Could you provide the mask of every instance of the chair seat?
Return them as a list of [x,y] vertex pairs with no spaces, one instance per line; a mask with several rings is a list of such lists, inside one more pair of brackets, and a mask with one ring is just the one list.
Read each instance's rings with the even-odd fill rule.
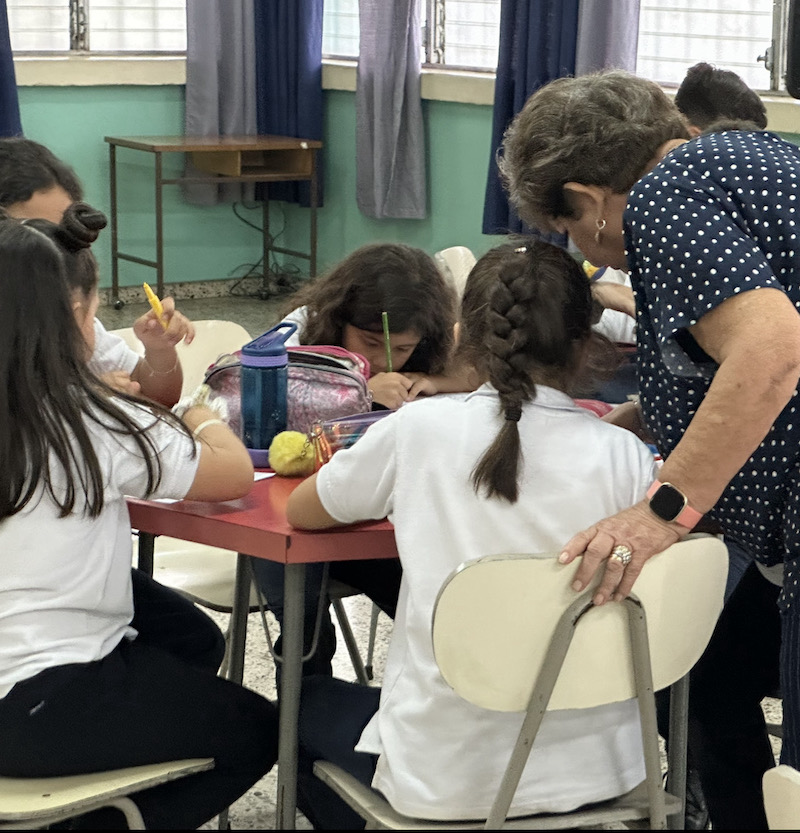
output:
[[763,777],[763,790],[766,816],[770,830],[796,830],[800,825],[800,772],[790,766],[783,764],[766,771]]
[[0,777],[0,827],[14,828],[15,823],[31,820],[41,821],[76,816],[136,792],[188,775],[212,769],[214,765],[213,758],[203,758],[173,761],[88,774],[42,778],[18,778]]
[[[372,825],[385,829],[406,830],[428,830],[441,829],[464,830],[484,829],[486,820],[440,821],[410,817],[397,812],[381,794],[361,782],[349,773],[328,761],[319,760],[314,763],[314,775],[333,789],[349,803],[367,820],[367,830]],[[649,808],[646,784],[643,782],[623,796],[562,814],[544,813],[507,819],[502,829],[546,830],[563,829],[580,829],[587,826],[649,818]],[[682,804],[679,798],[665,792],[666,814],[670,815],[680,811]]]
[[[237,555],[235,551],[214,548],[161,535],[156,541],[153,577],[159,582],[176,590],[193,601],[220,612],[230,612],[232,608]],[[258,610],[257,588],[250,586],[250,611]]]

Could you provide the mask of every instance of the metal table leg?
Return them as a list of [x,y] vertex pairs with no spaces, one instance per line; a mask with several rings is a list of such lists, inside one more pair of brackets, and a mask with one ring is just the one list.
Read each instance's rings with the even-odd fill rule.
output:
[[681,830],[685,828],[687,768],[688,720],[689,686],[689,676],[688,674],[673,684],[670,690],[670,701],[667,788],[670,793],[682,800],[682,811],[666,818],[669,829]]
[[122,306],[119,297],[118,217],[117,173],[116,160],[116,148],[115,144],[109,144],[110,188],[111,247],[112,282],[111,299],[115,309],[120,309]]
[[230,631],[229,664],[227,674],[228,679],[237,683],[242,684],[249,608],[250,590],[250,571],[248,562],[249,556],[238,552],[236,566],[234,592],[230,622]]
[[164,298],[164,255],[163,232],[163,187],[162,156],[161,152],[155,152],[155,204],[156,250],[157,292],[159,298]]
[[276,829],[294,830],[297,794],[298,726],[300,691],[302,672],[305,564],[286,564],[284,585],[285,599],[284,619],[282,629],[283,662],[281,676],[279,728],[279,748],[276,811]]
[[154,569],[154,549],[155,535],[152,533],[138,531],[138,555],[137,568],[152,578]]

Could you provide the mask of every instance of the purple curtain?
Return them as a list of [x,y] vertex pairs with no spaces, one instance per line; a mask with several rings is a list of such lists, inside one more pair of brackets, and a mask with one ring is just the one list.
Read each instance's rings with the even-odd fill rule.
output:
[[7,9],[6,0],[0,0],[0,136],[5,137],[22,135],[22,131],[18,100],[14,66],[9,34]]
[[[496,76],[491,151],[483,217],[483,234],[501,234],[532,231],[524,226],[509,203],[498,173],[496,157],[506,127],[534,91],[551,80],[575,73],[576,46],[578,23],[579,0],[501,0],[499,57]],[[538,235],[562,245],[566,242],[562,235]]]

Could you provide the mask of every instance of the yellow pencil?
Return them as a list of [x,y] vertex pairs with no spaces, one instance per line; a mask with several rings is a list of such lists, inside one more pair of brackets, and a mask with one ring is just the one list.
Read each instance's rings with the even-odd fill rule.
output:
[[164,330],[168,329],[168,323],[163,318],[163,307],[161,302],[157,296],[152,290],[148,283],[144,281],[143,285],[147,298],[149,302]]

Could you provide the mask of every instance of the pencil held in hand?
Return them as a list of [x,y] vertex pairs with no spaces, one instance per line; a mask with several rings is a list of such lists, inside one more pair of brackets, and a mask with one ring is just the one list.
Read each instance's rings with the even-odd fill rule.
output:
[[152,290],[148,283],[144,281],[143,285],[147,298],[153,310],[156,314],[161,325],[164,330],[168,329],[168,324],[163,317],[163,307],[160,300]]
[[382,311],[382,321],[386,358],[386,372],[393,373],[392,362],[392,355],[388,319],[388,315],[386,311]]

